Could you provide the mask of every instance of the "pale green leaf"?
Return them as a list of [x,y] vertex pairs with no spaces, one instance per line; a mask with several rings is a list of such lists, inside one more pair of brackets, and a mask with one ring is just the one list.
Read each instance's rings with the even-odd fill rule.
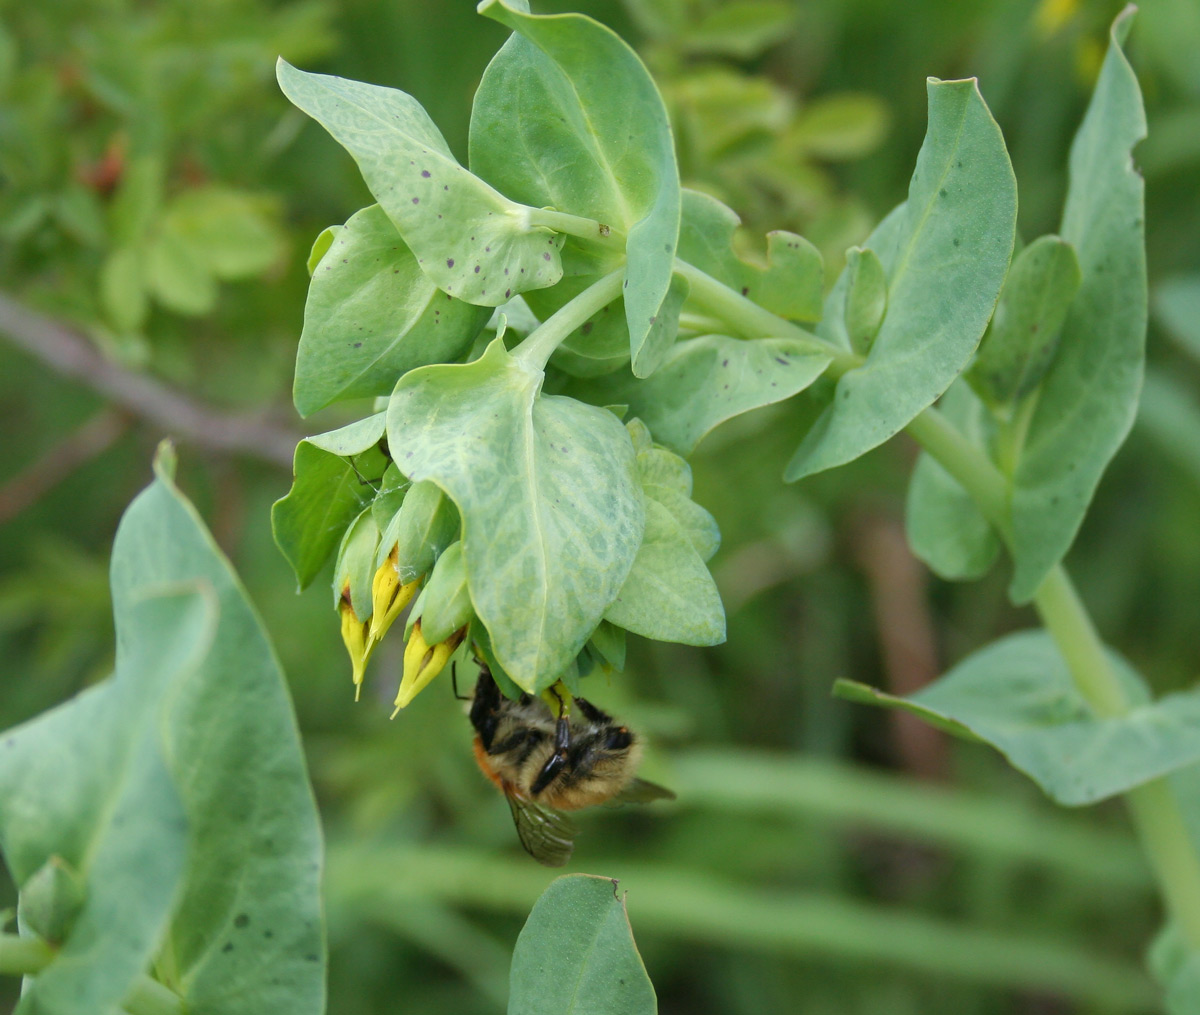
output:
[[145,322],[148,310],[145,271],[142,252],[132,247],[118,247],[109,252],[101,267],[99,281],[100,302],[107,319],[118,331],[137,332]]
[[[890,438],[943,393],[968,362],[994,309],[1013,249],[1016,211],[1016,185],[1001,134],[973,81],[929,82],[929,123],[905,204],[888,216],[865,245],[875,251],[887,272],[889,286],[886,316],[865,364],[842,375],[830,402],[805,437],[784,474],[790,481],[849,462]],[[849,346],[842,315],[846,272],[827,298],[827,318],[820,332]]]
[[218,601],[217,632],[197,674],[175,684],[159,718],[172,777],[183,799],[189,822],[188,859],[182,895],[177,898],[165,950],[173,956],[187,1010],[222,1015],[319,1015],[325,1007],[325,951],[320,889],[322,849],[320,828],[287,686],[272,648],[239,581],[190,504],[163,478],[131,505],[118,532],[113,557],[114,610],[118,617],[153,588],[196,582],[212,589]]
[[432,645],[446,640],[457,630],[470,621],[473,611],[468,589],[466,568],[462,551],[462,544],[459,540],[446,549],[438,559],[422,592],[423,601],[420,611],[412,610],[421,618],[422,634],[427,644]]
[[388,410],[388,442],[395,461],[410,479],[434,481],[454,501],[462,518],[462,539],[471,599],[490,636],[496,657],[515,681],[530,692],[548,686],[577,655],[628,576],[643,532],[644,518],[630,437],[614,414],[564,397],[539,395],[543,377],[510,355],[498,337],[479,360],[463,365],[428,366],[407,374],[397,385]]
[[614,879],[578,874],[556,878],[536,902],[515,946],[510,977],[509,1015],[655,1015],[657,1008],[655,993],[635,944],[623,900]]
[[796,10],[793,5],[781,0],[733,0],[711,9],[684,32],[678,43],[687,51],[703,54],[724,55],[740,59],[749,59],[788,36],[796,20]]
[[436,484],[428,481],[413,482],[406,495],[400,508],[384,528],[376,560],[376,567],[381,566],[394,547],[397,552],[396,567],[401,583],[408,584],[427,574],[434,563],[459,536],[460,523],[457,509]]
[[384,414],[380,413],[338,430],[306,439],[297,445],[293,464],[294,478],[290,492],[273,505],[271,516],[273,533],[276,543],[296,574],[300,590],[308,586],[336,549],[348,526],[371,501],[376,493],[369,482],[384,471],[384,458],[374,447],[384,432]]
[[882,96],[866,93],[842,93],[816,99],[803,108],[785,137],[785,146],[796,153],[831,160],[843,160],[861,158],[878,146],[886,133],[889,115],[888,107]]
[[1152,702],[1140,677],[1115,653],[1109,657],[1134,706],[1128,714],[1113,718],[1098,718],[1078,690],[1059,651],[1048,633],[1038,630],[1010,635],[969,656],[936,682],[904,699],[879,694],[877,703],[933,715],[962,726],[1003,753],[1014,767],[1028,775],[1052,798],[1065,806],[1095,803],[1200,761],[1200,691],[1180,692]]
[[976,359],[966,377],[979,395],[996,408],[1009,409],[1038,387],[1052,363],[1064,321],[1081,282],[1078,260],[1070,244],[1055,236],[1042,236],[1014,257],[991,323],[981,343]]
[[352,154],[372,194],[398,229],[424,271],[439,288],[467,302],[485,306],[500,306],[516,293],[555,284],[563,273],[559,253],[563,238],[529,224],[526,208],[510,200],[457,163],[436,126],[416,100],[401,91],[330,76],[301,72],[280,59],[277,71],[281,88],[292,102],[319,122]]
[[380,544],[380,530],[369,505],[351,523],[345,530],[335,561],[332,586],[333,604],[336,609],[348,590],[350,603],[358,621],[365,621],[371,617],[373,612],[372,588],[376,567],[375,561]]
[[465,353],[487,321],[489,310],[454,299],[437,288],[423,271],[386,214],[376,204],[354,214],[331,241],[315,269],[309,289],[295,372],[294,399],[298,413],[305,416],[340,399],[390,394],[400,375],[418,366],[455,360]]
[[189,316],[198,316],[210,312],[215,305],[217,297],[217,280],[194,247],[187,239],[172,231],[162,231],[147,249],[145,261],[147,288],[162,305],[177,313]]
[[601,402],[624,404],[649,427],[657,441],[682,455],[690,455],[705,435],[721,423],[743,413],[790,397],[813,383],[829,365],[830,357],[812,352],[810,347],[793,339],[772,338],[747,341],[714,334],[676,343],[654,375],[642,381],[622,374],[589,383],[586,396]]
[[852,247],[846,253],[846,269],[847,279],[843,315],[847,333],[852,349],[861,355],[868,353],[877,335],[886,311],[887,301],[887,283],[883,265],[874,251],[869,248]]
[[1031,599],[1044,577],[1069,549],[1104,470],[1134,421],[1142,379],[1147,311],[1147,290],[1143,214],[1144,183],[1132,163],[1131,150],[1147,132],[1138,81],[1119,45],[1128,31],[1133,11],[1131,7],[1114,22],[1112,38],[1092,100],[1071,148],[1069,185],[1060,232],[1077,253],[1083,281],[1066,319],[1056,356],[1043,384],[1015,474],[1012,501],[1014,575],[1009,593],[1016,603]]
[[679,246],[679,257],[779,316],[802,321],[817,321],[822,315],[823,261],[817,249],[803,237],[783,231],[773,231],[767,235],[767,263],[765,267],[744,261],[735,252],[732,241],[740,221],[735,212],[710,195],[684,189],[683,194],[683,215]]
[[684,530],[669,509],[648,495],[646,503],[645,534],[629,575],[616,598],[605,612],[604,619],[633,633],[657,640],[694,645],[719,645],[725,638],[725,615],[718,590],[704,562]]
[[[479,10],[516,31],[490,64],[477,93],[471,121],[470,163],[473,170],[516,200],[589,218],[626,233],[627,268],[623,294],[631,350],[636,358],[668,295],[680,222],[680,187],[668,117],[656,86],[634,51],[609,29],[580,14],[535,16],[499,0],[487,0]],[[591,241],[571,239],[563,258],[570,274],[602,274],[612,269],[611,255]],[[578,264],[570,267],[567,249]]]
[[162,230],[185,242],[202,264],[218,278],[228,280],[247,278],[261,274],[278,262],[284,254],[286,243],[279,221],[279,210],[275,199],[213,184],[187,189],[167,205],[162,216]]

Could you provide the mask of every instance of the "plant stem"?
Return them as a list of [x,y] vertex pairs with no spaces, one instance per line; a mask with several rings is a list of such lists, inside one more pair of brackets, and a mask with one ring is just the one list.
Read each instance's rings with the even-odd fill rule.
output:
[[547,209],[529,209],[528,220],[531,225],[544,227],[555,231],[587,240],[624,252],[627,238],[623,232],[592,219]]
[[[0,974],[27,976],[35,975],[50,965],[54,958],[55,949],[40,938],[0,933]],[[131,1015],[184,1015],[184,1007],[182,999],[166,986],[146,975],[140,975],[134,983],[127,998],[123,1003],[123,1008]]]
[[[1133,824],[1150,861],[1167,908],[1192,948],[1200,952],[1200,858],[1167,777],[1141,784],[1125,794]],[[1109,718],[1126,715],[1134,705],[1117,677],[1107,651],[1064,567],[1059,563],[1051,569],[1033,597],[1041,621],[1064,657],[1077,688],[1098,716]],[[979,509],[1011,548],[1012,531],[1009,501],[1011,479],[993,461],[932,406],[913,419],[905,429],[967,490]],[[829,372],[836,377],[864,363],[862,359],[823,340],[758,306],[691,265],[677,261],[675,269],[689,281],[696,302],[749,338],[767,336],[797,337],[809,340],[834,357]],[[1009,453],[1014,462],[1025,436],[1034,399],[1030,399],[1013,423]]]
[[623,266],[605,276],[571,300],[526,337],[521,343],[512,350],[512,355],[532,369],[542,370],[552,353],[569,334],[618,297],[621,293],[625,270]]
[[54,952],[50,945],[39,938],[0,933],[0,974],[11,975],[31,975],[41,970],[51,962]]
[[[1134,826],[1151,863],[1165,903],[1191,946],[1200,951],[1200,860],[1190,836],[1179,804],[1165,776],[1136,787],[1125,794]],[[1034,604],[1045,627],[1062,653],[1076,686],[1098,716],[1112,718],[1127,714],[1133,705],[1117,677],[1104,645],[1064,567],[1058,563],[1050,571],[1034,595]],[[1006,540],[1012,542],[1007,502],[1007,481],[994,464],[935,409],[927,409],[907,426],[909,433],[954,476]]]
[[762,307],[691,264],[677,259],[675,263],[675,271],[689,282],[690,295],[700,307],[724,322],[744,338],[783,337],[802,341],[816,352],[830,356],[833,361],[830,370],[836,377],[863,364],[862,358],[823,339]]

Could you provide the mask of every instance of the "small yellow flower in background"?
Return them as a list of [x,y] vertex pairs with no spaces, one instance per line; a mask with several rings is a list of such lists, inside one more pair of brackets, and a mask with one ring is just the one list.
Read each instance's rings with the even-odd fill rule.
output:
[[366,649],[368,657],[375,644],[379,642],[395,620],[412,599],[420,583],[420,577],[409,584],[401,584],[397,570],[398,556],[398,547],[393,547],[388,557],[377,570],[373,579],[372,588],[373,611],[368,632]]
[[1076,14],[1079,6],[1078,0],[1042,0],[1034,15],[1034,24],[1042,38],[1046,38],[1054,34]]
[[348,584],[339,603],[342,636],[352,663],[352,678],[355,689],[355,701],[359,699],[367,660],[369,656],[369,649],[366,642],[367,638],[368,625],[357,618],[349,599],[349,587]]
[[421,622],[419,618],[413,625],[405,652],[403,676],[394,705],[393,718],[405,707],[443,670],[450,657],[465,637],[466,626],[462,627],[444,641],[431,646],[426,643],[421,630]]

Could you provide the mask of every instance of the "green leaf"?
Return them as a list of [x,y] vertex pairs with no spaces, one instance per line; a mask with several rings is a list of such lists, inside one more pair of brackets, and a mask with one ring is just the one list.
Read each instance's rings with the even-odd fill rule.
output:
[[683,192],[683,216],[679,245],[679,257],[774,313],[790,319],[813,322],[820,319],[822,311],[823,263],[819,251],[803,237],[785,231],[774,231],[767,234],[767,263],[765,267],[743,261],[734,251],[733,242],[740,220],[736,213],[715,198],[686,188]]
[[398,229],[424,271],[439,288],[467,302],[485,306],[500,306],[516,293],[555,284],[563,274],[559,253],[562,237],[528,223],[528,209],[508,199],[458,164],[435,125],[417,101],[401,91],[330,76],[302,72],[279,60],[278,81],[288,99],[323,125],[353,156],[371,192]]
[[1200,1009],[1200,952],[1190,947],[1175,923],[1169,923],[1155,939],[1149,953],[1148,964],[1155,977],[1163,986],[1165,995],[1163,1000],[1165,1015],[1191,1015]]
[[[908,200],[884,220],[864,245],[875,251],[887,272],[889,285],[886,317],[864,365],[841,376],[831,400],[799,446],[784,476],[789,482],[849,462],[890,438],[943,393],[968,362],[991,315],[1011,257],[1015,233],[1016,187],[1003,138],[973,81],[929,81],[929,124],[909,189]],[[829,296],[820,332],[850,348],[842,312],[848,278],[845,270]]]
[[160,725],[166,699],[181,683],[195,676],[215,633],[217,607],[212,592],[194,584],[156,589],[142,582],[143,600],[135,603],[127,598],[117,606],[118,660],[114,678],[5,735],[0,775],[0,834],[5,860],[19,889],[24,889],[54,856],[73,867],[83,881],[84,900],[55,958],[45,970],[28,980],[18,1013],[49,1011],[70,1015],[115,1012],[137,976],[145,971],[168,924],[183,875],[188,833],[185,809],[169,769]]
[[146,251],[146,285],[155,298],[165,307],[177,313],[188,316],[199,316],[210,312],[217,302],[217,280],[194,248],[185,238],[166,230],[157,236]]
[[100,269],[99,288],[100,301],[107,319],[119,332],[137,332],[145,322],[148,310],[145,274],[141,252],[133,247],[119,247],[112,250],[105,259]]
[[887,281],[882,263],[871,248],[851,247],[846,254],[847,283],[845,292],[844,315],[845,326],[852,349],[861,355],[867,355],[881,326],[887,308]]
[[718,590],[704,562],[689,537],[669,509],[654,499],[647,491],[645,533],[629,576],[616,598],[604,613],[604,619],[633,633],[657,640],[694,645],[715,645],[725,640],[725,615]]
[[436,484],[428,481],[413,482],[399,510],[383,530],[375,567],[381,566],[394,547],[397,551],[396,567],[401,584],[408,584],[427,574],[435,562],[459,536],[460,522],[457,509]]
[[877,703],[938,717],[959,724],[1003,753],[1014,766],[1034,780],[1051,798],[1064,805],[1091,804],[1200,761],[1200,691],[1177,693],[1152,702],[1140,677],[1114,652],[1109,657],[1135,706],[1127,715],[1115,718],[1097,718],[1075,686],[1064,660],[1049,635],[1040,629],[1010,635],[969,656],[939,680],[906,699],[877,694]]
[[643,532],[644,518],[631,443],[624,427],[612,413],[564,397],[539,395],[543,377],[509,354],[498,336],[480,359],[465,365],[437,365],[414,370],[399,381],[388,408],[388,440],[395,462],[411,480],[432,480],[454,501],[462,518],[462,540],[471,598],[502,666],[520,686],[533,693],[551,684],[578,654],[629,574]]
[[656,995],[635,945],[623,899],[617,895],[617,882],[613,879],[577,874],[556,878],[535,904],[515,946],[510,977],[509,1015],[581,1015],[601,1012],[605,1015],[653,1015],[657,1010]]
[[990,326],[982,341],[975,361],[966,377],[978,394],[994,408],[1009,409],[1038,387],[1052,363],[1064,321],[1081,282],[1078,260],[1070,244],[1056,236],[1042,236],[1017,254],[1010,269]]
[[311,279],[320,261],[324,256],[342,228],[341,224],[328,227],[321,232],[314,241],[306,262],[306,268]]
[[232,280],[254,277],[266,271],[281,260],[286,247],[285,238],[278,221],[279,211],[273,198],[217,185],[206,185],[187,190],[171,201],[163,213],[161,230],[186,243],[201,263],[219,279]]
[[841,93],[821,98],[807,104],[800,112],[785,138],[786,147],[800,156],[811,156],[831,160],[844,160],[861,158],[878,146],[886,133],[889,115],[888,107],[882,97],[867,93]]
[[115,677],[10,733],[0,763],[0,834],[9,868],[22,886],[54,855],[71,865],[84,882],[83,904],[55,960],[27,984],[18,1012],[67,1015],[115,1014],[134,980],[149,969],[157,951],[170,957],[170,983],[189,1010],[225,1015],[317,1015],[324,1002],[324,946],[318,880],[321,858],[319,825],[287,692],[276,659],[238,581],[190,506],[159,468],[160,478],[134,501],[120,524],[111,563],[118,651]]
[[607,621],[602,620],[593,633],[589,643],[606,663],[618,671],[623,671],[625,666],[626,650],[626,640],[624,630],[615,626]]
[[628,404],[630,413],[642,419],[657,441],[681,455],[690,455],[705,435],[721,423],[743,413],[790,397],[813,383],[829,365],[830,357],[812,352],[810,347],[793,339],[771,338],[748,341],[712,334],[674,344],[656,374],[644,380],[623,376],[599,379],[578,390],[597,402]]
[[785,38],[791,31],[797,16],[795,8],[782,0],[735,0],[710,10],[685,32],[679,43],[686,51],[703,54],[723,55],[747,60]]
[[[516,200],[590,218],[626,233],[627,270],[623,293],[631,352],[640,370],[639,353],[668,296],[680,224],[680,189],[669,120],[656,86],[635,52],[609,29],[580,14],[534,16],[500,0],[485,0],[479,11],[516,31],[489,65],[476,95],[470,130],[470,163],[473,170]],[[571,239],[568,249],[587,266],[570,269],[574,274],[602,274],[612,269],[611,254],[589,241]]]
[[[909,484],[906,508],[906,533],[912,552],[943,579],[960,581],[980,578],[990,570],[999,555],[1001,545],[998,535],[980,513],[971,496],[931,455],[923,452],[918,459]],[[970,386],[961,379],[954,383],[943,397],[939,407],[949,421],[978,446],[987,447],[990,440],[988,413]]]
[[273,534],[277,545],[296,573],[299,590],[309,585],[335,550],[349,525],[373,499],[375,492],[367,481],[383,473],[383,456],[373,449],[383,434],[385,413],[380,413],[349,426],[301,441],[297,446],[294,458],[294,480],[289,493],[273,505],[271,516]]
[[1026,602],[1072,543],[1102,473],[1133,424],[1142,380],[1147,309],[1147,292],[1143,212],[1144,183],[1132,163],[1131,150],[1147,132],[1138,82],[1120,47],[1134,14],[1131,7],[1114,22],[1111,43],[1086,115],[1071,148],[1069,185],[1060,233],[1077,251],[1083,281],[1066,319],[1055,359],[1043,382],[1024,448],[1015,472],[1012,505],[1014,575],[1009,593],[1015,602]]
[[298,412],[305,416],[336,401],[349,398],[390,394],[398,378],[410,369],[432,363],[455,360],[465,353],[488,320],[489,311],[455,299],[438,289],[425,273],[383,210],[375,204],[356,213],[337,234],[315,268],[306,303],[304,325],[297,356],[293,398]]
[[358,620],[365,621],[371,617],[373,612],[372,586],[376,568],[375,562],[380,545],[380,530],[369,504],[351,523],[345,531],[339,547],[334,567],[332,587],[334,609],[337,609],[344,594],[348,589],[350,603]]
[[422,594],[424,602],[420,615],[422,626],[422,634],[427,644],[431,645],[444,641],[471,619],[473,610],[468,589],[466,568],[462,550],[462,542],[458,541],[452,544],[438,559]]
[[146,590],[196,582],[214,591],[218,606],[216,635],[196,674],[174,685],[160,715],[172,777],[183,799],[189,822],[188,862],[182,895],[177,899],[164,951],[174,957],[186,1008],[221,1015],[319,1015],[324,1006],[324,937],[319,884],[322,853],[320,828],[287,687],[272,648],[241,585],[189,503],[162,478],[133,503],[119,529],[113,555],[114,610],[118,618],[146,596]]

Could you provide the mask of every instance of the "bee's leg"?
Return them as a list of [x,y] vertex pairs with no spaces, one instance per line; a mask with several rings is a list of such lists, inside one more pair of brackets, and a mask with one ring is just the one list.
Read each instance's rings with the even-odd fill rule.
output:
[[456,661],[451,664],[452,675],[451,675],[453,695],[460,701],[467,701],[472,700],[472,696],[461,695],[458,690],[456,676]]
[[531,787],[531,792],[536,795],[546,788],[564,768],[567,762],[570,740],[569,708],[572,698],[560,681],[544,692],[545,697],[557,706],[558,715],[555,733],[555,750],[543,767]]
[[564,768],[566,764],[570,745],[570,731],[569,720],[566,715],[562,715],[557,719],[555,738],[555,751],[547,761],[532,784],[531,791],[535,796],[546,788]]
[[595,724],[604,724],[612,722],[612,717],[595,706],[590,702],[582,698],[577,697],[573,699],[575,704],[586,719]]

